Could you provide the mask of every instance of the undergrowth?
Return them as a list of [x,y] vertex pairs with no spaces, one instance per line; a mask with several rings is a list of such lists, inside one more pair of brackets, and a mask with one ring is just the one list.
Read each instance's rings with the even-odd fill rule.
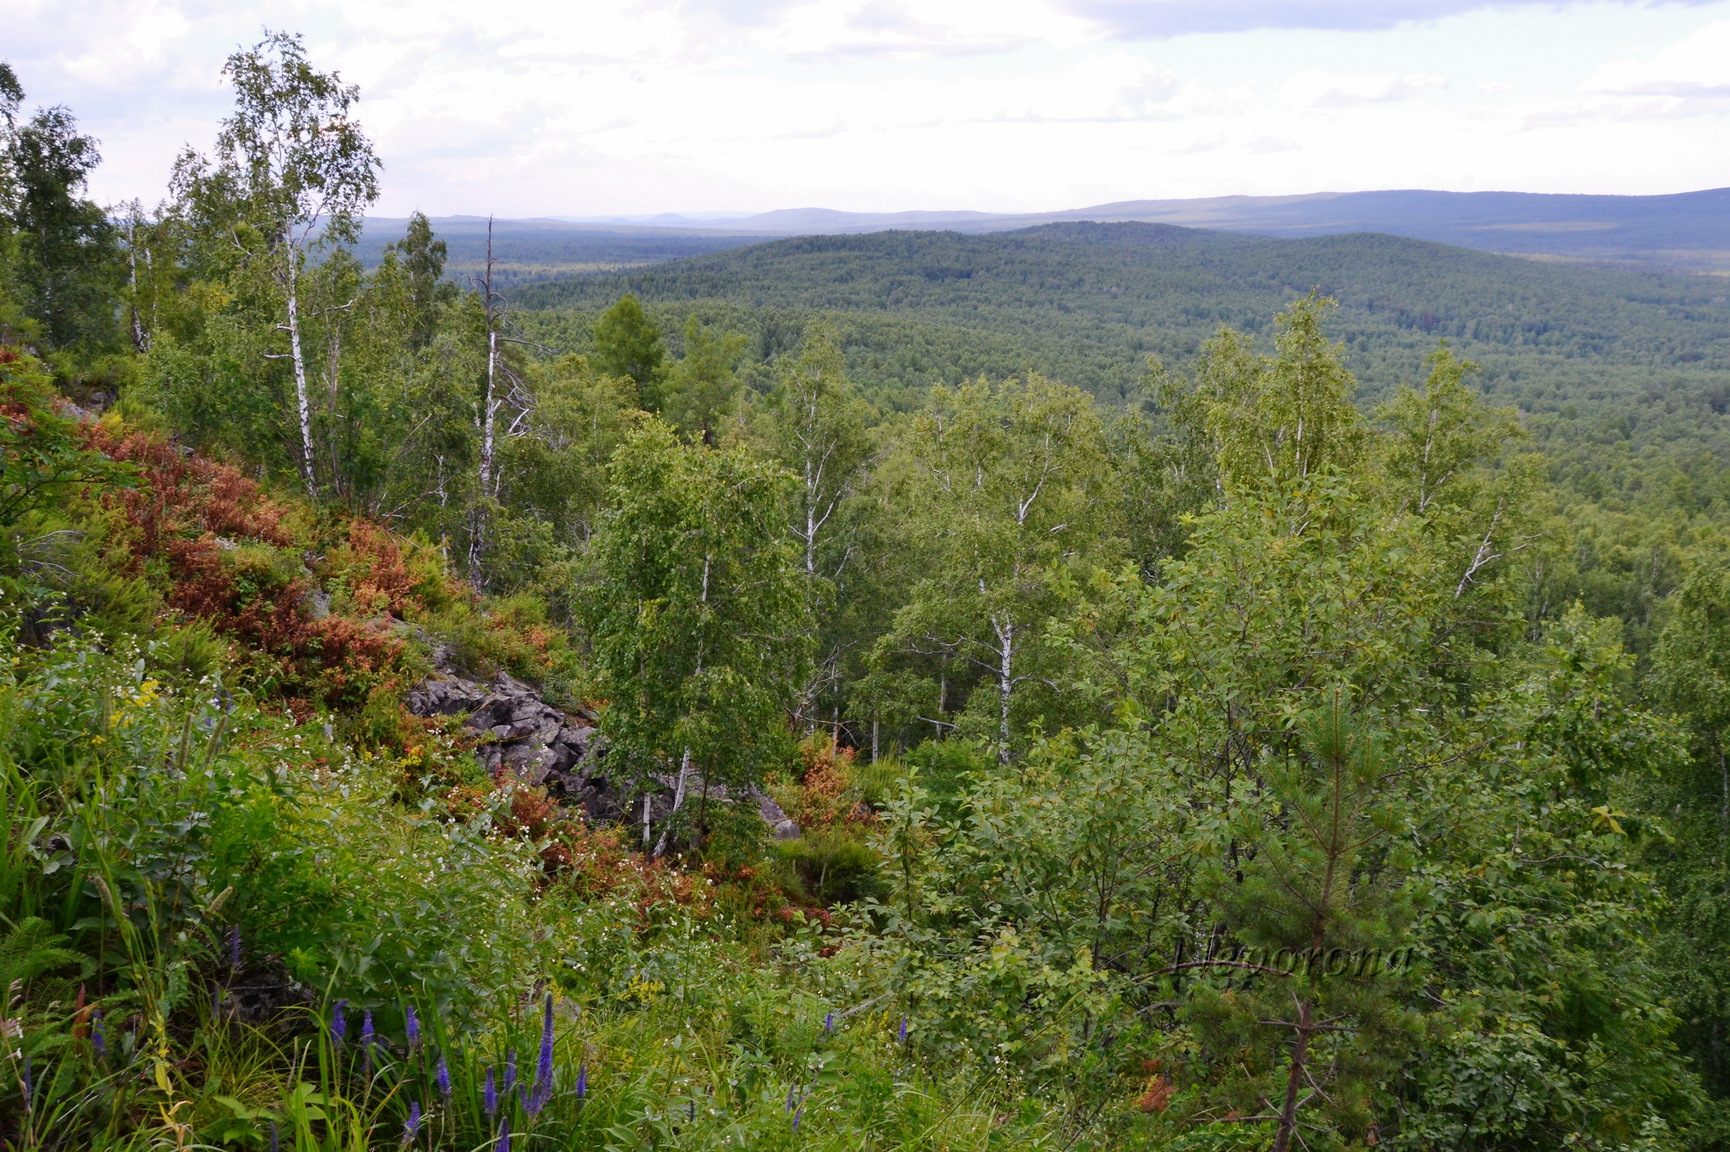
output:
[[[845,935],[827,906],[877,893],[874,801],[897,769],[855,766],[850,752],[814,738],[775,789],[807,832],[773,847],[754,811],[716,806],[699,845],[680,859],[649,859],[622,830],[589,826],[537,789],[487,776],[459,719],[417,719],[402,708],[402,693],[439,663],[474,676],[510,672],[573,704],[584,696],[580,660],[533,596],[487,601],[450,576],[440,546],[274,495],[233,468],[116,424],[79,425],[57,413],[40,374],[16,354],[5,364],[9,437],[40,451],[9,455],[8,492],[34,485],[34,503],[11,519],[0,645],[0,962],[5,1050],[0,1062],[0,1148],[17,1149],[524,1147],[998,1149],[1055,1146],[1057,1128],[989,1076],[941,1070],[923,1058],[911,1007],[867,988],[840,958]],[[56,570],[21,562],[18,538],[62,532]]]

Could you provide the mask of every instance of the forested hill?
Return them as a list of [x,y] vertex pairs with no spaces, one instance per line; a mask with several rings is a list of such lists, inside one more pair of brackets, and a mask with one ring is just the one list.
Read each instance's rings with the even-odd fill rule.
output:
[[1334,325],[1369,404],[1417,378],[1423,360],[1444,337],[1484,368],[1480,387],[1532,415],[1548,439],[1614,446],[1594,466],[1658,444],[1682,456],[1730,448],[1723,412],[1730,390],[1730,288],[1719,279],[1538,262],[1374,233],[1285,240],[1146,223],[1075,223],[990,235],[909,231],[786,239],[606,276],[572,278],[526,286],[516,299],[522,309],[578,313],[577,321],[544,317],[533,325],[553,338],[581,341],[582,320],[629,291],[674,322],[688,311],[753,335],[759,358],[770,359],[817,313],[834,314],[844,330],[850,368],[869,386],[892,393],[984,372],[995,377],[1036,369],[1109,399],[1131,395],[1151,353],[1181,368],[1222,325],[1266,335],[1273,312],[1312,289],[1341,301]]
[[1196,199],[1123,201],[1054,212],[1013,215],[973,212],[850,213],[821,209],[783,210],[724,222],[729,229],[781,235],[862,232],[893,228],[950,229],[971,233],[1002,232],[1060,221],[1149,222],[1290,237],[1300,237],[1374,231],[1492,251],[1675,271],[1730,272],[1730,187],[1664,195],[1607,195],[1465,192],[1413,189],[1269,196],[1227,196]]

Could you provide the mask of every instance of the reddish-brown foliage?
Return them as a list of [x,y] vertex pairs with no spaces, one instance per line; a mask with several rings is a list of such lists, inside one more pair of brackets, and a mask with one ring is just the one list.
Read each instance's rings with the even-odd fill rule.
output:
[[399,540],[382,527],[364,520],[356,519],[349,522],[347,536],[348,565],[356,570],[351,594],[357,609],[370,614],[387,613],[401,619],[416,603],[416,578],[408,569]]
[[[169,606],[189,617],[200,619],[239,642],[253,661],[274,664],[277,691],[297,713],[311,700],[332,707],[359,707],[397,686],[405,646],[378,620],[339,614],[316,618],[309,604],[315,582],[309,573],[285,574],[270,550],[286,552],[291,570],[301,568],[292,506],[267,496],[258,484],[230,466],[187,455],[159,438],[139,433],[120,434],[98,424],[86,432],[92,446],[139,471],[138,485],[107,493],[105,499],[118,513],[109,539],[134,573],[151,561],[161,562],[169,579],[164,594]],[[400,611],[407,577],[398,545],[380,528],[356,521],[348,537],[369,560],[359,566],[367,603]],[[241,545],[267,545],[264,553],[247,552]]]
[[169,536],[195,536],[206,532],[238,541],[245,540],[289,548],[295,541],[286,520],[288,507],[264,495],[259,485],[230,466],[183,454],[161,438],[135,432],[122,435],[99,423],[87,430],[90,445],[117,461],[139,468],[142,482],[134,488],[112,494],[136,530],[138,547],[143,554],[156,554]]
[[241,639],[256,650],[279,655],[291,655],[303,639],[308,621],[304,605],[305,581],[295,578],[272,588],[254,588],[244,594],[239,584],[239,566],[228,561],[210,533],[192,539],[168,538],[159,552],[167,558],[173,583],[167,595],[171,606],[188,615],[208,620],[220,630]]
[[789,812],[801,828],[809,830],[827,828],[851,816],[855,806],[846,799],[851,786],[854,754],[851,748],[837,746],[820,735],[801,745],[800,754],[804,770],[797,791],[790,797]]
[[1136,1106],[1143,1112],[1162,1112],[1167,1109],[1175,1092],[1174,1084],[1169,1077],[1161,1074],[1149,1077],[1145,1083],[1143,1092],[1136,1102]]

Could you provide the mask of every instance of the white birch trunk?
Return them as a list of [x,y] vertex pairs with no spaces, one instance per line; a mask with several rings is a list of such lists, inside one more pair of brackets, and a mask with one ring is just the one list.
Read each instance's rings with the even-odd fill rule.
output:
[[131,337],[136,352],[142,355],[149,351],[150,341],[144,328],[138,306],[138,292],[136,226],[136,219],[129,219],[127,244],[128,254],[130,301],[130,321]]
[[688,778],[692,760],[691,750],[687,747],[683,752],[680,771],[677,781],[673,806],[652,852],[653,857],[660,857],[664,852],[671,829],[672,818],[682,807],[686,794]]
[[816,513],[817,495],[812,479],[810,464],[808,460],[805,467],[806,473],[806,525],[804,534],[806,575],[810,579],[814,579],[816,569],[815,558],[815,536],[818,529]]
[[[677,780],[673,806],[652,851],[652,856],[659,857],[664,853],[670,833],[672,818],[681,809],[686,796],[688,780],[693,758],[692,750],[688,747],[683,750],[680,770]],[[701,597],[701,602],[707,603],[708,598],[711,557],[705,556]],[[703,669],[703,652],[699,646],[695,675],[701,677]],[[647,843],[648,820],[645,814],[645,843]],[[705,779],[705,792],[707,783]]]
[[291,356],[296,383],[298,414],[302,451],[302,472],[309,498],[316,498],[313,439],[308,385],[298,315],[298,288],[296,276],[296,253],[291,245],[287,253],[286,270],[288,328],[291,342]]

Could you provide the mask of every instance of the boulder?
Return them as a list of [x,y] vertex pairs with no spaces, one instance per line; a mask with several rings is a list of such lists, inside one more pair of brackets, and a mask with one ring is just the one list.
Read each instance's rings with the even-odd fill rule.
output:
[[465,715],[467,727],[483,735],[476,755],[491,772],[507,769],[525,783],[542,784],[554,773],[568,773],[597,746],[593,715],[585,712],[571,714],[547,704],[531,686],[502,673],[486,684],[448,673],[439,673],[408,691],[405,702],[410,712],[420,716]]
[[[465,726],[481,735],[476,754],[483,766],[496,775],[507,772],[523,783],[546,786],[549,794],[582,811],[589,823],[641,825],[644,796],[648,798],[650,824],[656,826],[672,814],[677,785],[676,775],[657,778],[647,790],[608,778],[605,761],[606,741],[596,728],[596,716],[584,708],[572,714],[547,703],[532,686],[503,673],[484,683],[458,675],[442,660],[438,673],[408,691],[404,703],[417,716],[466,716]],[[753,788],[734,797],[725,785],[709,785],[710,801],[751,803],[780,840],[800,835],[798,825],[768,796]],[[695,774],[687,781],[686,803],[703,793],[704,781]]]

